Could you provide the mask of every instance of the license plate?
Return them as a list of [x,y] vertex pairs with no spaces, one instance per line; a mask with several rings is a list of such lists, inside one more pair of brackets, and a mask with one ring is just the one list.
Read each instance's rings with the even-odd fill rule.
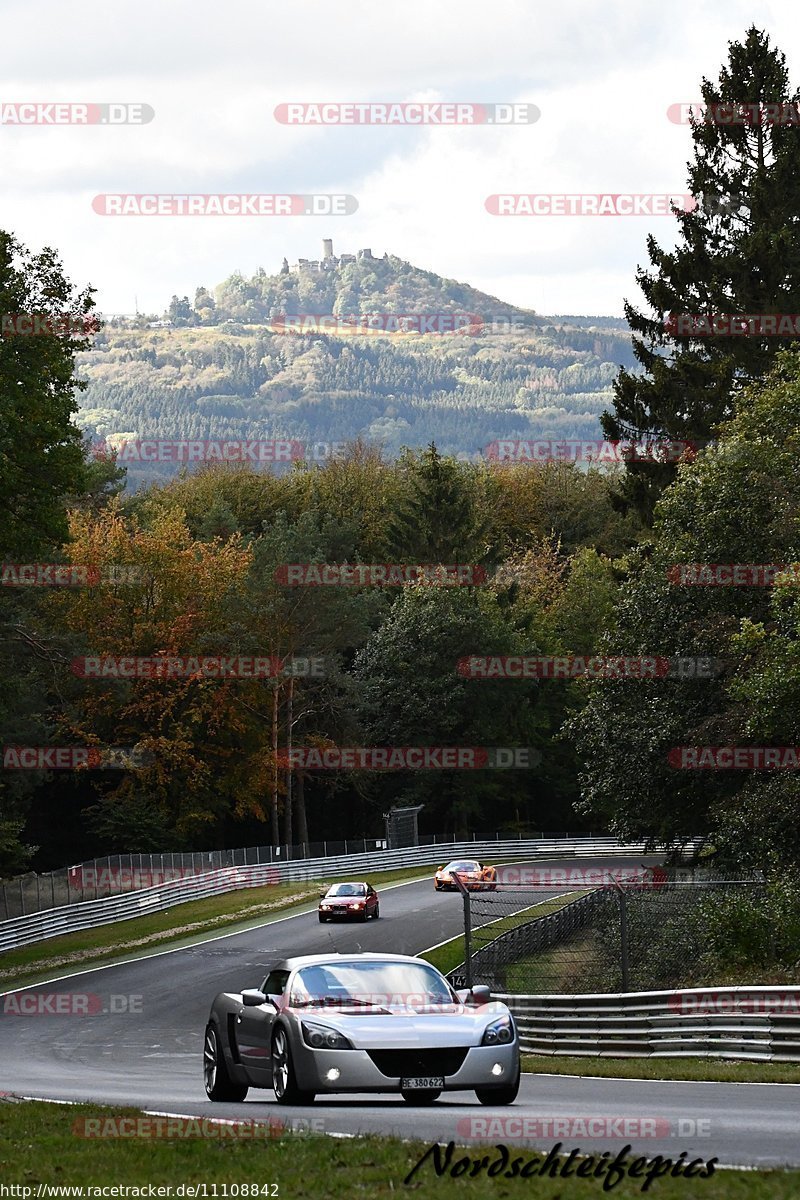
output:
[[410,1077],[401,1079],[401,1090],[444,1090],[444,1077]]

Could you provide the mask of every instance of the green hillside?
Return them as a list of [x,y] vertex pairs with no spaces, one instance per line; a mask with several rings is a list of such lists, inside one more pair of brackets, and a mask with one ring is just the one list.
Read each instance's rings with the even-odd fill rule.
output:
[[[443,452],[479,458],[494,439],[600,438],[598,415],[609,405],[611,382],[620,363],[632,364],[629,334],[617,318],[544,318],[390,256],[332,265],[327,270],[289,269],[275,275],[231,276],[211,293],[198,287],[193,303],[174,297],[160,327],[152,328],[156,317],[111,320],[79,363],[90,387],[81,397],[80,424],[94,440],[123,435],[128,439],[259,440],[288,437],[317,448],[318,458],[328,452],[324,447],[362,437],[394,456],[403,445],[422,446],[434,440]],[[297,313],[323,315],[472,313],[483,323],[471,334],[410,333],[348,335],[286,332],[279,318]],[[130,486],[175,473],[174,463],[128,464]]]

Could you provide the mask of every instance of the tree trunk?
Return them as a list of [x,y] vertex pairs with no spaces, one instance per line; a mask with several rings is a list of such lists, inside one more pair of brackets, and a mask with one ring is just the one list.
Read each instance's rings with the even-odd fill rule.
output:
[[279,847],[280,839],[278,809],[278,722],[279,703],[278,699],[279,689],[276,681],[273,692],[272,729],[272,736],[271,740],[273,759],[273,778],[271,812],[271,831],[272,843],[275,848]]
[[[286,784],[286,792],[284,818],[284,839],[288,849],[293,845],[293,808],[292,785],[293,780],[291,762],[292,738],[293,708],[294,676],[290,676],[288,683],[287,704],[287,752],[288,760]],[[290,849],[286,850],[289,855]]]
[[307,817],[304,794],[304,781],[305,777],[302,770],[298,771],[296,780],[298,839],[304,848],[304,857],[308,856],[309,839],[308,834]]

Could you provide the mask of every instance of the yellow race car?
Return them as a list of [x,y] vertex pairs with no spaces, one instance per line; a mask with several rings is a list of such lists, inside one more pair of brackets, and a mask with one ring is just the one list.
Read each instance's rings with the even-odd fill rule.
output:
[[496,868],[492,866],[485,866],[476,860],[453,860],[445,866],[441,866],[436,872],[434,878],[434,890],[458,890],[453,876],[457,873],[467,890],[482,890],[497,891],[497,877]]

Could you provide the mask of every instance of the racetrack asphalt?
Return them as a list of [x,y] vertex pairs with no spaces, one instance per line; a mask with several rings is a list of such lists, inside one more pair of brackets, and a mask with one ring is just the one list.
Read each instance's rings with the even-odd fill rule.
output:
[[[277,1106],[271,1091],[251,1090],[246,1102],[213,1104],[206,1099],[202,1082],[202,1037],[211,1002],[216,993],[258,986],[274,962],[289,955],[354,950],[416,954],[462,932],[462,901],[457,893],[436,893],[428,880],[381,888],[381,919],[364,924],[319,924],[315,909],[188,946],[18,989],[0,1002],[0,1088],[24,1097],[132,1106],[151,1112],[233,1119],[277,1120],[340,1134],[380,1133],[432,1142],[483,1143],[547,1149],[560,1140],[566,1152],[577,1146],[585,1153],[614,1153],[630,1142],[634,1154],[718,1158],[721,1164],[748,1166],[800,1166],[800,1085],[618,1080],[536,1074],[524,1074],[517,1103],[507,1108],[482,1107],[471,1093],[446,1093],[433,1107],[415,1108],[394,1095],[324,1097],[308,1108]],[[24,1015],[16,1010],[24,993],[67,995],[72,1013]],[[535,861],[536,867],[630,867],[636,860],[625,858]],[[566,890],[520,897],[519,908]]]

